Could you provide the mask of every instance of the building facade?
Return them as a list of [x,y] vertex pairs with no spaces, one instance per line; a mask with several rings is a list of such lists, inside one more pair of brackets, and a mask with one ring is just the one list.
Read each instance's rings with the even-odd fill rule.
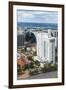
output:
[[57,45],[56,41],[56,37],[54,35],[53,37],[51,33],[53,32],[50,30],[49,30],[45,32],[41,32],[37,34],[37,55],[40,59],[38,60],[41,62],[45,62],[52,63],[50,62],[55,63],[55,53],[56,43]]

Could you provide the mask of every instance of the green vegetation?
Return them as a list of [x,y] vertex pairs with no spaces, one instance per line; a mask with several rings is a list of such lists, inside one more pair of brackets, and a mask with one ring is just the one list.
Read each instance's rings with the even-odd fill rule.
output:
[[31,55],[29,55],[27,56],[28,60],[33,61],[33,56]]
[[17,66],[17,72],[20,73],[21,72],[21,68],[18,64]]
[[57,70],[57,64],[45,64],[43,68],[40,70],[43,72],[48,72]]
[[36,56],[37,54],[36,50],[35,52],[34,50],[33,55]]
[[[24,72],[28,70],[29,74],[32,75],[36,75],[36,74],[48,72],[57,70],[57,64],[51,64],[54,62],[48,63],[48,62],[43,64],[42,68],[41,65],[39,61],[38,60],[34,60],[34,57],[33,59],[34,55],[32,55],[37,53],[35,51],[35,53],[27,55],[27,57],[30,62],[31,63],[26,64],[22,67],[21,67],[17,65],[17,70],[18,74],[26,73]],[[24,48],[20,50],[21,52],[25,49]]]
[[34,75],[39,74],[39,72],[38,68],[33,69],[35,68],[31,69],[30,69],[29,73],[30,75]]
[[40,63],[38,60],[34,61],[32,57],[33,56],[28,56],[28,58],[31,62],[30,63],[25,65],[25,70],[28,70],[30,75],[34,75],[39,73],[40,69],[39,71]]
[[25,66],[21,67],[18,65],[17,66],[17,70],[18,76],[20,74],[24,74],[25,72]]

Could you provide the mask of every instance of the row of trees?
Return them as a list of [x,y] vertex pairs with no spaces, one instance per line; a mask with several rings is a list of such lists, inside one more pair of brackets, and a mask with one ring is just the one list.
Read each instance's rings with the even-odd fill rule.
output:
[[24,75],[25,71],[27,71],[28,70],[30,75],[35,75],[41,73],[53,71],[57,70],[57,64],[47,63],[43,64],[43,67],[41,67],[41,63],[37,60],[34,60],[32,56],[29,56],[27,57],[29,61],[30,59],[30,63],[25,65],[21,68],[19,68],[21,67],[17,65],[18,68],[17,69],[18,74],[22,73],[21,74],[23,73]]

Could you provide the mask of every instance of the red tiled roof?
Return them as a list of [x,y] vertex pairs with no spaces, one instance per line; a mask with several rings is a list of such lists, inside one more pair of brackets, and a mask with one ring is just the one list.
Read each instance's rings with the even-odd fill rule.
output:
[[21,54],[19,59],[17,59],[17,64],[21,66],[23,66],[28,63],[29,63],[28,59],[27,58],[24,54]]

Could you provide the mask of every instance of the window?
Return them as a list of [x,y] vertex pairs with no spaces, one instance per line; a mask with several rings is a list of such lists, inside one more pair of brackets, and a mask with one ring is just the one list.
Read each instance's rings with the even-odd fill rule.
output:
[[54,54],[55,46],[55,40],[53,39],[51,40],[50,41],[51,45],[50,43],[51,47],[51,55],[50,56],[52,62],[54,58]]
[[48,44],[45,40],[44,42],[44,57],[46,58],[48,54]]

